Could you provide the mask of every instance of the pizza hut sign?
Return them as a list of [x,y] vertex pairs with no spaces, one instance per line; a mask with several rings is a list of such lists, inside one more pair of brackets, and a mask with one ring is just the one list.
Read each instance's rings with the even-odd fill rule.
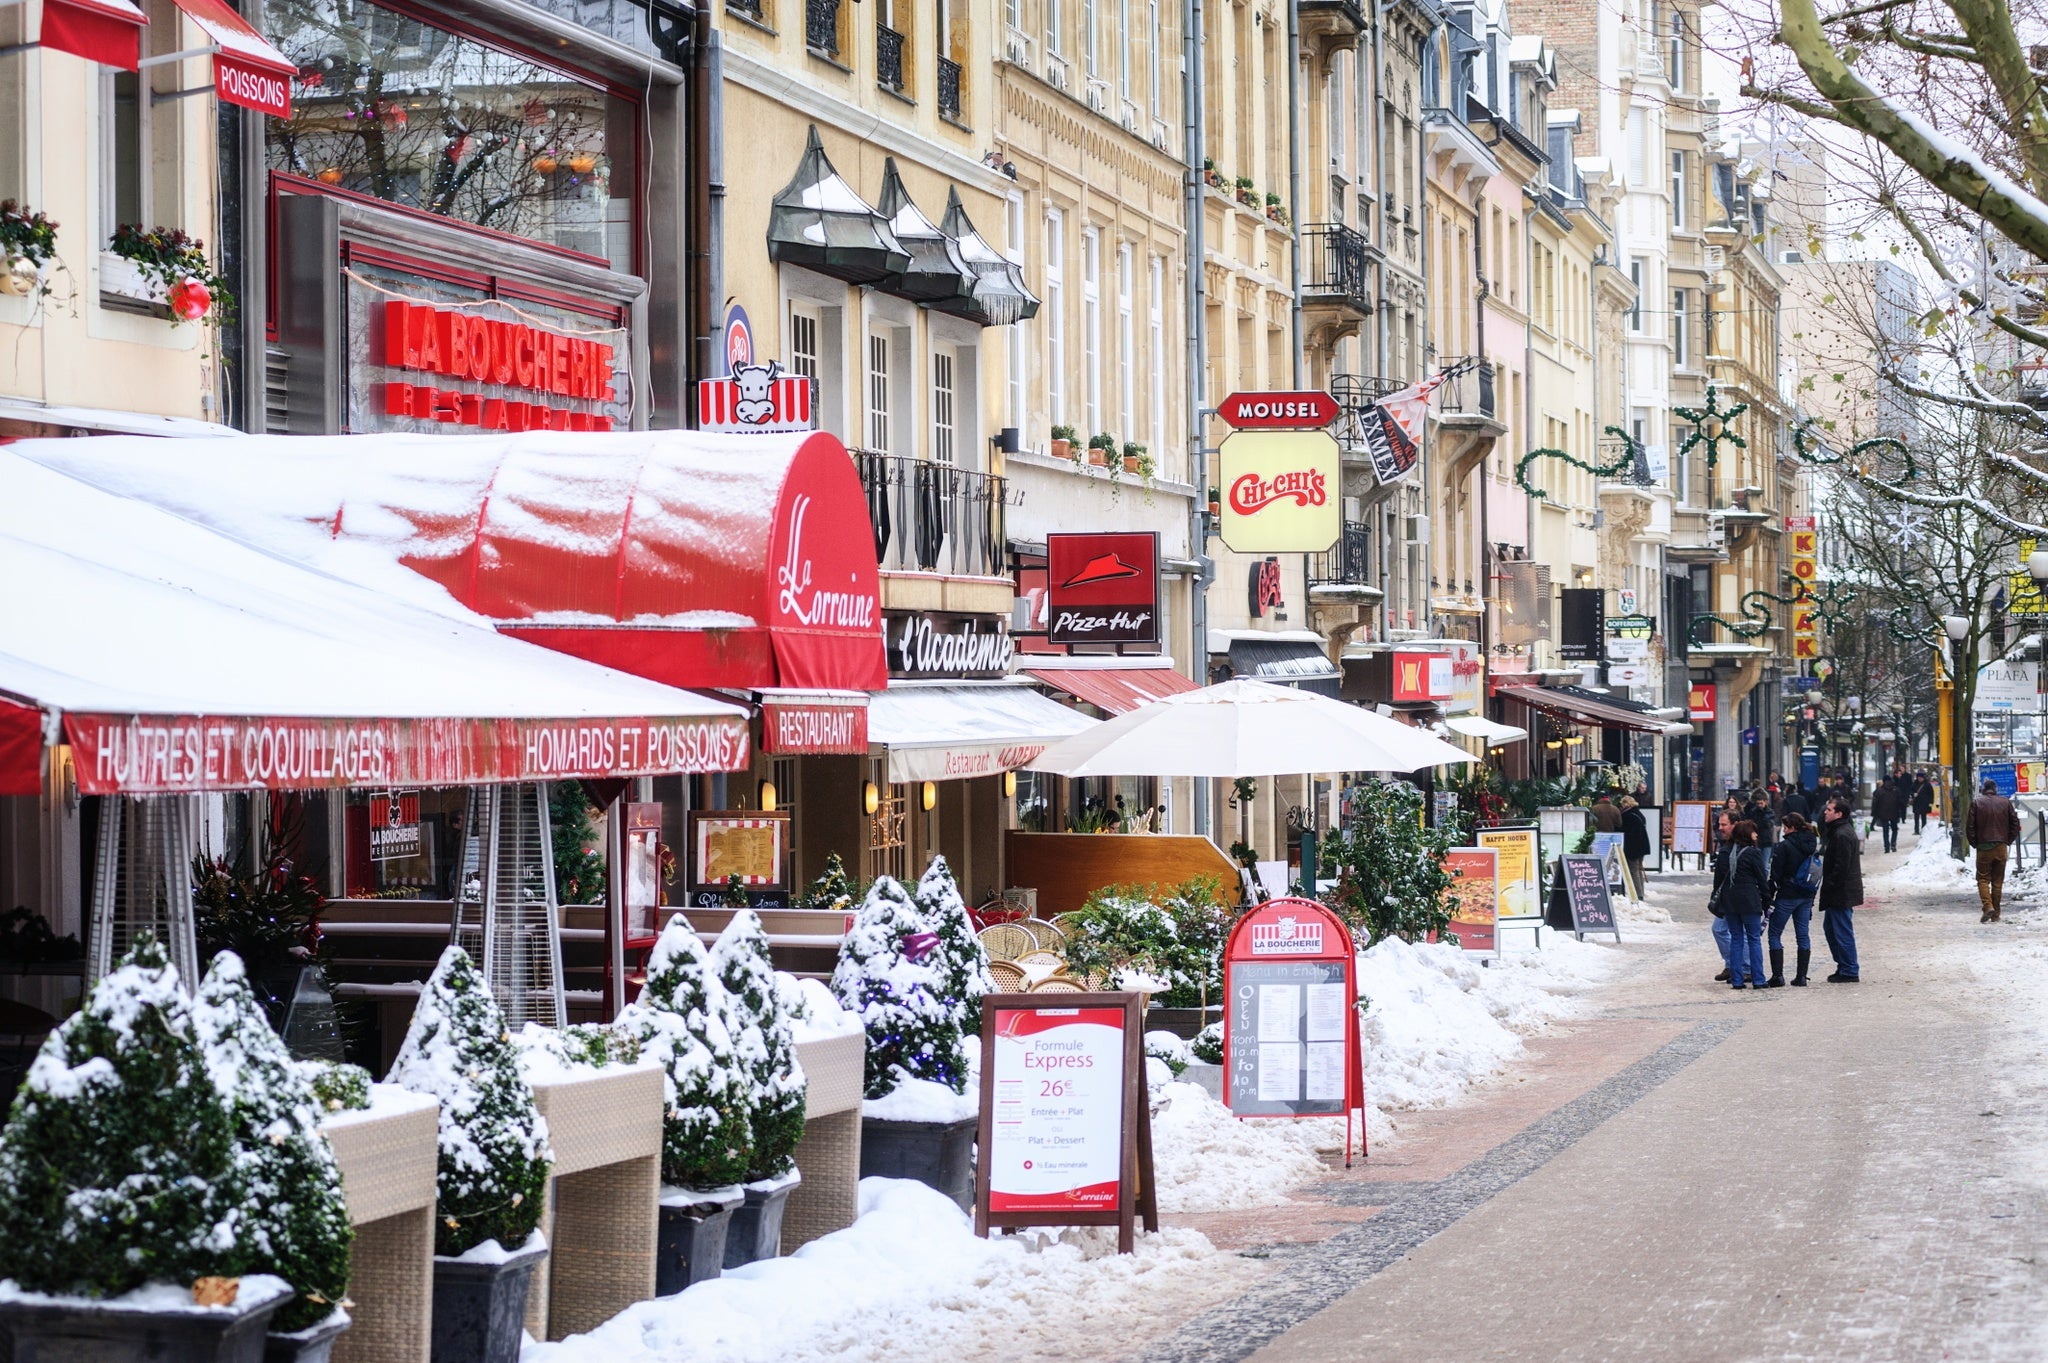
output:
[[1341,533],[1342,511],[1338,490],[1341,482],[1341,454],[1336,440],[1322,430],[1240,430],[1227,437],[1218,448],[1223,495],[1219,528],[1225,544],[1235,552],[1256,554],[1327,551]]

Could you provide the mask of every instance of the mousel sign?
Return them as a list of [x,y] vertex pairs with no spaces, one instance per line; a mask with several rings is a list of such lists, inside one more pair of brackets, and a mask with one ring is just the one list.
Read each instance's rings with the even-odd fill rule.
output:
[[1220,534],[1225,544],[1234,552],[1259,554],[1299,552],[1327,552],[1342,532],[1341,455],[1337,440],[1322,430],[1236,430],[1218,446],[1220,478]]

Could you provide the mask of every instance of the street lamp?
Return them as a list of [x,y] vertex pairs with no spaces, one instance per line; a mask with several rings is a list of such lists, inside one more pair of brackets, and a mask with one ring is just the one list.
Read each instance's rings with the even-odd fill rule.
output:
[[1971,617],[1960,615],[1946,615],[1941,618],[1942,628],[1950,641],[1961,645],[1967,638],[1972,624]]
[[2028,556],[2026,563],[2026,570],[2037,587],[2048,583],[2048,549],[2037,549]]

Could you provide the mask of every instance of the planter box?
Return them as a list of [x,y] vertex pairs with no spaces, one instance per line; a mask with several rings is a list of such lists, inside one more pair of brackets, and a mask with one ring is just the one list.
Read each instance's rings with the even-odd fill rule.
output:
[[727,1232],[734,1211],[744,1202],[744,1192],[738,1184],[729,1188],[704,1191],[672,1188],[663,1189],[659,1213],[659,1244],[656,1291],[659,1296],[670,1296],[695,1284],[717,1278],[723,1271]]
[[1144,1026],[1147,1031],[1159,1030],[1168,1031],[1184,1040],[1192,1040],[1205,1026],[1223,1021],[1223,1007],[1219,1004],[1206,1008],[1181,1008],[1151,1007],[1144,1014]]
[[1197,1084],[1220,1102],[1222,1098],[1223,1078],[1223,1067],[1194,1060],[1187,1067],[1180,1077],[1181,1081]]
[[534,1269],[549,1255],[545,1239],[537,1233],[520,1249],[480,1258],[434,1258],[431,1363],[517,1363],[523,1343],[526,1296]]
[[234,1307],[169,1306],[152,1308],[122,1301],[22,1294],[0,1298],[0,1337],[10,1341],[12,1363],[223,1363],[261,1363],[265,1354],[265,1328],[272,1314],[291,1297],[290,1287],[276,1278],[245,1278]]
[[546,1120],[556,1158],[541,1225],[554,1252],[535,1272],[529,1294],[525,1327],[539,1340],[557,1340],[593,1329],[633,1304],[655,1296],[663,1104],[662,1071],[652,1063],[590,1071],[534,1086],[537,1106]]
[[430,1341],[437,1164],[437,1104],[431,1099],[378,1084],[370,1111],[332,1114],[323,1123],[339,1165],[349,1215],[356,1232],[349,1289],[351,1326],[333,1345],[334,1363],[418,1363],[427,1356]]
[[857,1033],[798,1042],[796,1052],[807,1078],[806,1129],[794,1155],[803,1182],[790,1195],[784,1212],[782,1241],[785,1252],[791,1252],[812,1240],[851,1225],[858,1214],[862,1091],[864,1082],[865,1036]]
[[779,1178],[762,1180],[744,1185],[745,1201],[732,1213],[727,1231],[723,1267],[730,1270],[749,1263],[779,1257],[783,1222],[788,1198],[802,1181],[801,1170],[794,1170]]
[[951,1198],[966,1211],[973,1206],[974,1186],[973,1148],[978,1118],[970,1116],[947,1122],[925,1122],[864,1118],[861,1125],[860,1176],[912,1179],[923,1182]]
[[262,1363],[329,1363],[338,1338],[352,1323],[347,1312],[337,1307],[328,1317],[299,1331],[266,1334]]

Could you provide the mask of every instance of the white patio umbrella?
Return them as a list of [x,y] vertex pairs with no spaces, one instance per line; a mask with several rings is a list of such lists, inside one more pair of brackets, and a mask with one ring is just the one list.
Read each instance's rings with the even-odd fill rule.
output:
[[1426,767],[1477,762],[1474,756],[1423,731],[1350,704],[1301,690],[1240,678],[1149,703],[1050,746],[1027,767],[1071,777],[1107,775],[1224,778],[1349,771],[1411,772]]

